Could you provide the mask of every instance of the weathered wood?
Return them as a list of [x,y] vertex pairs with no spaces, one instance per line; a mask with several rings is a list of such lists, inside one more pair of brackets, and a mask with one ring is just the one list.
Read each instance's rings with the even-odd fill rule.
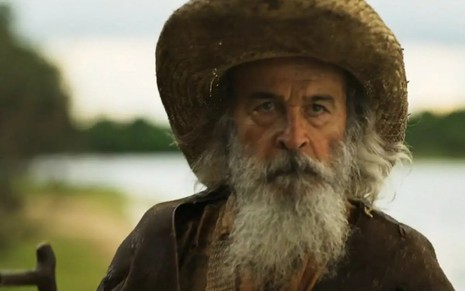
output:
[[37,286],[39,291],[57,291],[55,276],[56,259],[53,250],[49,244],[40,244],[36,251],[37,262],[35,270],[12,272],[0,272],[0,288],[4,286]]

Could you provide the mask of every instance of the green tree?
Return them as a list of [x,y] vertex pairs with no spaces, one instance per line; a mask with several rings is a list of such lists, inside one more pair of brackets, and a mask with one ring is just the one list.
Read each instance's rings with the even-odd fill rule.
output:
[[465,132],[464,128],[465,122],[465,110],[458,110],[445,115],[436,115],[429,112],[425,112],[415,115],[410,118],[407,133],[406,140],[412,149],[414,155],[418,157],[435,157],[458,158],[465,158]]
[[137,119],[129,123],[119,123],[108,120],[100,120],[87,129],[81,130],[81,137],[84,142],[86,151],[108,153],[116,153],[129,152],[138,153],[176,151],[178,150],[174,144],[171,132],[168,128],[154,125],[143,119]]
[[22,165],[32,157],[40,153],[47,153],[62,149],[71,137],[72,130],[68,109],[68,96],[63,86],[58,69],[32,48],[24,44],[12,31],[12,14],[10,8],[5,4],[0,4],[0,223],[5,220],[3,216],[18,205],[11,188],[11,180],[18,172]]

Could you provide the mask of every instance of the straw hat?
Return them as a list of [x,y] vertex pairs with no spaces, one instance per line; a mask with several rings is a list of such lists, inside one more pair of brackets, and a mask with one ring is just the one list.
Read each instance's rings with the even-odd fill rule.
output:
[[214,125],[218,121],[220,108],[224,102],[220,84],[221,78],[228,69],[243,63],[275,57],[298,56],[311,57],[335,64],[350,72],[362,85],[371,101],[376,117],[376,128],[388,147],[404,140],[407,116],[407,85],[404,68],[402,48],[390,30],[371,7],[364,0],[192,0],[175,12],[166,23],[157,44],[156,61],[158,89],[179,146],[191,165],[210,141]]

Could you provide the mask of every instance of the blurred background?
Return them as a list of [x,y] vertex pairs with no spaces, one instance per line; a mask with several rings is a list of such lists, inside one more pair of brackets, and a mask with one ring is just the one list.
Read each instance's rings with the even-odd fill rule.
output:
[[[134,226],[145,210],[155,203],[189,195],[201,189],[182,156],[172,144],[168,122],[156,89],[154,50],[162,26],[171,13],[185,1],[139,0],[127,1],[111,0],[0,0],[0,269],[16,269],[31,268],[35,265],[34,248],[40,241],[51,241],[58,258],[57,277],[60,290],[95,290],[118,245]],[[465,2],[450,0],[439,1],[425,0],[371,0],[371,4],[396,34],[405,49],[405,58],[409,84],[410,116],[407,139],[414,155],[414,164],[395,169],[387,182],[379,207],[399,220],[415,228],[428,237],[435,247],[439,262],[457,290],[465,290],[465,220],[463,214],[465,207],[465,37]],[[17,288],[11,290],[34,290],[34,288]]]

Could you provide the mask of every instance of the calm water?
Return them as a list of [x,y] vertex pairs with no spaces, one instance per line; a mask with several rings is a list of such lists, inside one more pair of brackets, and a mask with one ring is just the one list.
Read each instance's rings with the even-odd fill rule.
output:
[[[465,209],[465,162],[420,161],[409,167],[395,169],[382,193],[384,197],[377,206],[397,219],[417,229],[427,237],[435,247],[439,262],[457,290],[465,290],[465,219],[463,213]],[[101,186],[113,188],[129,195],[139,202],[131,206],[130,212],[135,223],[150,205],[159,202],[187,196],[202,189],[201,185],[196,185],[196,180],[182,156],[174,155],[127,155],[109,156],[95,155],[73,156],[52,156],[36,159],[30,168],[31,175],[40,181],[61,181],[80,186]]]

